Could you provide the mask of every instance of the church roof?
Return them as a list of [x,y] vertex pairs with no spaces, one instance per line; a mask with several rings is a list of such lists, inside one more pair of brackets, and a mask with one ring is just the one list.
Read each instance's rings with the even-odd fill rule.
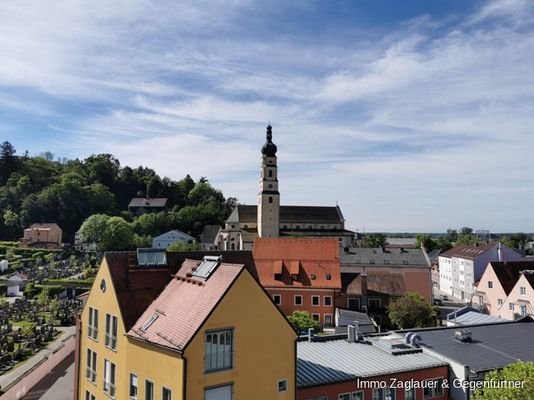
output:
[[[331,207],[327,206],[288,206],[280,205],[280,224],[289,223],[315,223],[336,224],[343,223],[344,219],[339,207],[340,206],[335,206]],[[253,223],[257,222],[257,206],[253,205],[237,205],[237,211],[240,224],[241,223]]]

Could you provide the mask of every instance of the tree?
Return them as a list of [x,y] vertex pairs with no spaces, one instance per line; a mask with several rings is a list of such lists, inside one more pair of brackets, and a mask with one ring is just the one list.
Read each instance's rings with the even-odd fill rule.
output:
[[14,146],[8,141],[4,141],[0,146],[0,184],[3,184],[17,168],[17,161],[15,155],[16,151]]
[[425,249],[428,253],[429,252],[437,248],[439,248],[439,244],[435,241],[434,241],[430,235],[426,234],[420,234],[416,235],[416,241],[415,245],[418,249],[419,248],[423,245]]
[[80,232],[86,242],[94,242],[98,244],[102,242],[105,229],[106,229],[108,220],[112,217],[105,214],[95,214],[86,219],[80,228]]
[[37,303],[42,306],[45,306],[49,301],[49,290],[48,286],[44,286],[41,291],[37,297]]
[[436,311],[424,298],[421,294],[413,292],[408,292],[389,305],[388,310],[388,315],[391,322],[401,329],[410,328],[421,328],[435,325],[435,321]]
[[289,321],[298,332],[307,332],[309,328],[316,330],[319,328],[318,322],[313,319],[308,312],[304,311],[297,310],[287,317]]
[[196,243],[186,243],[178,241],[178,242],[174,243],[167,248],[168,251],[186,252],[193,251],[199,251],[200,249],[200,245]]
[[[490,400],[513,399],[534,399],[534,362],[522,362],[520,361],[509,365],[500,371],[492,371],[486,374],[484,381],[485,385],[484,389],[478,389],[474,394],[474,400]],[[509,387],[502,387],[501,381],[510,383],[519,382],[521,387],[514,387],[517,385],[512,385]],[[492,387],[491,381],[495,382],[496,387]]]
[[457,230],[453,229],[447,229],[447,236],[446,236],[448,240],[452,243],[454,243],[457,239],[458,238],[458,234]]
[[134,231],[131,225],[121,217],[110,217],[106,223],[106,227],[103,234],[101,245],[102,250],[107,251],[111,251],[126,250],[132,248],[133,246]]
[[473,228],[467,227],[462,227],[460,231],[461,236],[462,235],[466,235],[469,236],[473,234]]
[[363,242],[363,247],[371,248],[375,248],[382,247],[386,246],[387,244],[386,236],[384,234],[380,233],[372,233],[374,234],[369,234],[364,237]]

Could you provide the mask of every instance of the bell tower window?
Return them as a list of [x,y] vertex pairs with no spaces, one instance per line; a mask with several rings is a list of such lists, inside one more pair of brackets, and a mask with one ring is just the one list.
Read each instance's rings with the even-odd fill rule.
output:
[[273,203],[273,197],[269,197],[269,201],[268,199],[269,203]]
[[269,169],[268,174],[269,177],[272,177],[272,171],[273,170]]

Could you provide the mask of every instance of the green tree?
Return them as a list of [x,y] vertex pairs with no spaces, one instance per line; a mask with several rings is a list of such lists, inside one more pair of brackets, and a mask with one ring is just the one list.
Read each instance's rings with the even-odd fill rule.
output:
[[363,246],[369,248],[374,248],[383,247],[387,245],[387,241],[385,235],[381,233],[372,233],[374,234],[369,234],[364,237],[363,242]]
[[98,244],[102,242],[105,230],[106,230],[108,221],[111,217],[105,214],[95,214],[86,219],[80,228],[80,232],[86,242],[94,242]]
[[196,243],[192,243],[176,242],[168,247],[167,250],[170,251],[184,252],[195,251],[199,251],[200,249],[200,245]]
[[289,321],[298,332],[307,332],[309,328],[316,330],[320,327],[317,321],[315,321],[307,311],[296,310],[292,314],[287,317]]
[[133,246],[134,231],[131,225],[121,217],[112,217],[107,220],[106,227],[103,234],[101,245],[102,250],[107,251],[111,251],[126,250],[132,248]]
[[[484,381],[489,383],[484,388],[476,391],[473,396],[474,400],[483,400],[520,399],[530,400],[534,399],[534,362],[519,362],[511,364],[499,371],[494,370],[486,374]],[[491,381],[496,383],[505,382],[520,382],[517,388],[513,384],[512,387],[492,387]],[[503,385],[494,385],[501,386]]]
[[44,286],[38,296],[36,300],[39,305],[44,306],[48,304],[49,300],[49,288],[46,286]]
[[423,245],[427,252],[429,252],[437,248],[439,248],[439,246],[438,242],[434,241],[430,235],[426,234],[420,234],[416,235],[416,241],[415,245],[418,249],[419,248]]
[[421,328],[435,325],[435,321],[436,311],[424,298],[421,294],[413,292],[408,292],[390,304],[388,308],[388,316],[392,323],[401,329],[412,328]]

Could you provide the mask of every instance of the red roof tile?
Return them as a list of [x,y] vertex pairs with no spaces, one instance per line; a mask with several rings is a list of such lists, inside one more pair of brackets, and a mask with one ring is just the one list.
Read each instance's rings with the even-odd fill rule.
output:
[[[253,252],[256,269],[262,287],[324,288],[337,289],[341,288],[341,282],[339,260],[339,244],[337,239],[258,238],[255,242]],[[292,275],[298,275],[296,280],[292,280]],[[282,272],[280,273],[280,265]]]
[[142,314],[128,333],[130,337],[138,338],[179,351],[183,351],[187,345],[222,298],[241,272],[245,269],[244,265],[221,263],[206,281],[191,277],[191,273],[201,261],[185,260],[180,270],[159,296]]

